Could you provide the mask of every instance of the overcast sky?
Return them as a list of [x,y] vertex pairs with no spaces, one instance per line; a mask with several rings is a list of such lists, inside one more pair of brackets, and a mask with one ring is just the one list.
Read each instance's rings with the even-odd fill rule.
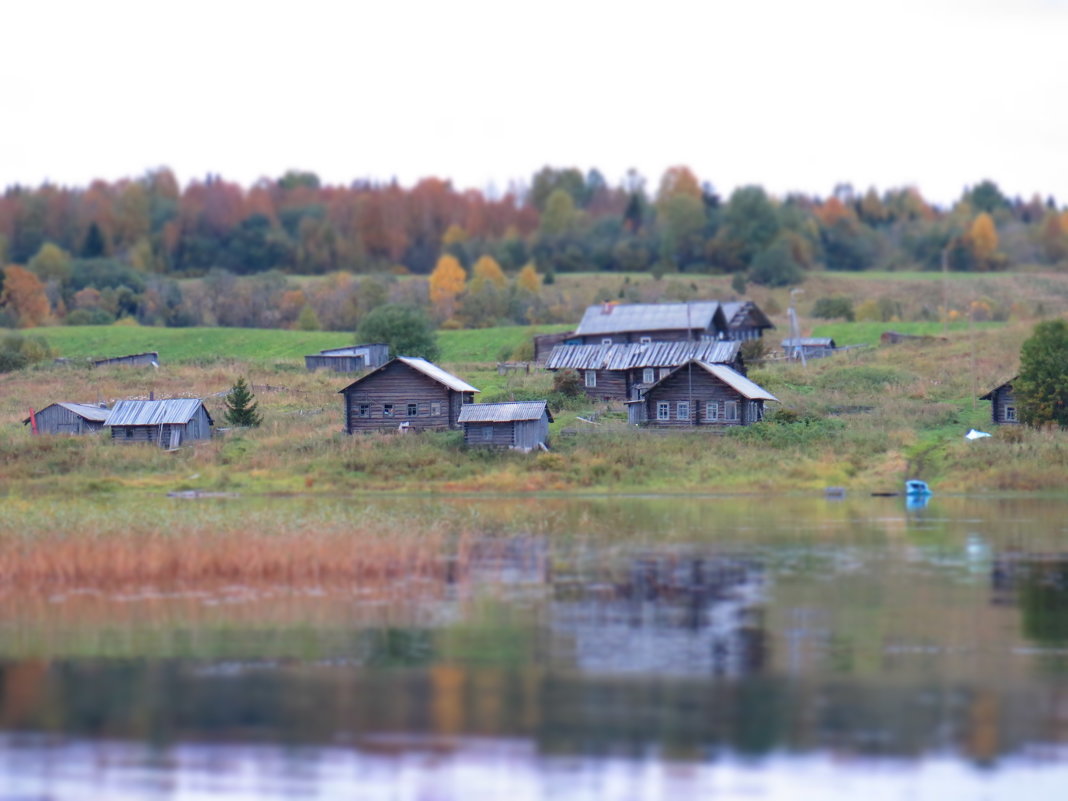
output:
[[449,177],[458,188],[506,188],[546,165],[600,170],[613,185],[634,167],[654,190],[664,168],[683,163],[725,195],[738,186],[758,183],[777,196],[793,190],[826,196],[840,182],[882,190],[914,184],[931,202],[950,203],[968,186],[992,178],[1008,195],[1051,195],[1068,205],[1068,0],[774,0],[602,2],[591,0],[388,2],[185,0],[63,0],[6,4],[0,20],[0,187],[49,181],[69,185],[137,176],[150,168],[169,165],[184,183],[212,172],[246,185],[294,168],[315,171],[327,183],[396,178],[406,186],[425,176]]

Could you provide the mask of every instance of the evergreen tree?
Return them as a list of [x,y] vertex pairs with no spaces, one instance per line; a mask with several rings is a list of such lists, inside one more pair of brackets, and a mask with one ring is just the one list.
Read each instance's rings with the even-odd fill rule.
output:
[[262,416],[257,413],[257,403],[253,402],[254,396],[244,378],[240,377],[225,398],[226,411],[225,416],[226,422],[232,426],[247,427],[258,427],[262,422]]

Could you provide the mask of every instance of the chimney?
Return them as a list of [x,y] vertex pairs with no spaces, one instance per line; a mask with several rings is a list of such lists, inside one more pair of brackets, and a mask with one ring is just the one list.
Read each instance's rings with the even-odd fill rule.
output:
[[607,315],[612,313],[613,305],[609,302],[604,302],[602,305],[602,314]]
[[150,401],[154,401],[155,400],[154,395],[154,390],[150,390],[150,395],[149,399]]

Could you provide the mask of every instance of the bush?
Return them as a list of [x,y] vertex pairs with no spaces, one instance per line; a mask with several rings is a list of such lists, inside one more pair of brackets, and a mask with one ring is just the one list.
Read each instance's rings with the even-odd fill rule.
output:
[[552,388],[554,394],[558,394],[567,397],[576,397],[584,394],[583,384],[583,380],[576,370],[568,368],[554,372]]
[[852,300],[847,296],[838,295],[819,298],[815,303],[810,316],[821,319],[844,319],[852,323],[855,318]]
[[35,336],[25,336],[18,334],[9,334],[0,339],[0,373],[14,371],[45,360],[55,356],[55,352],[43,338]]

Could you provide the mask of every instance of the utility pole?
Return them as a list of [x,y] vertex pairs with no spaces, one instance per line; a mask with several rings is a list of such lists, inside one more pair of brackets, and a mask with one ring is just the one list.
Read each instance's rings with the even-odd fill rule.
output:
[[803,368],[807,368],[807,364],[803,345],[801,341],[800,329],[795,307],[795,295],[804,291],[799,288],[790,289],[790,305],[788,309],[788,315],[790,320],[791,330],[791,337],[793,338],[796,351],[799,353]]

